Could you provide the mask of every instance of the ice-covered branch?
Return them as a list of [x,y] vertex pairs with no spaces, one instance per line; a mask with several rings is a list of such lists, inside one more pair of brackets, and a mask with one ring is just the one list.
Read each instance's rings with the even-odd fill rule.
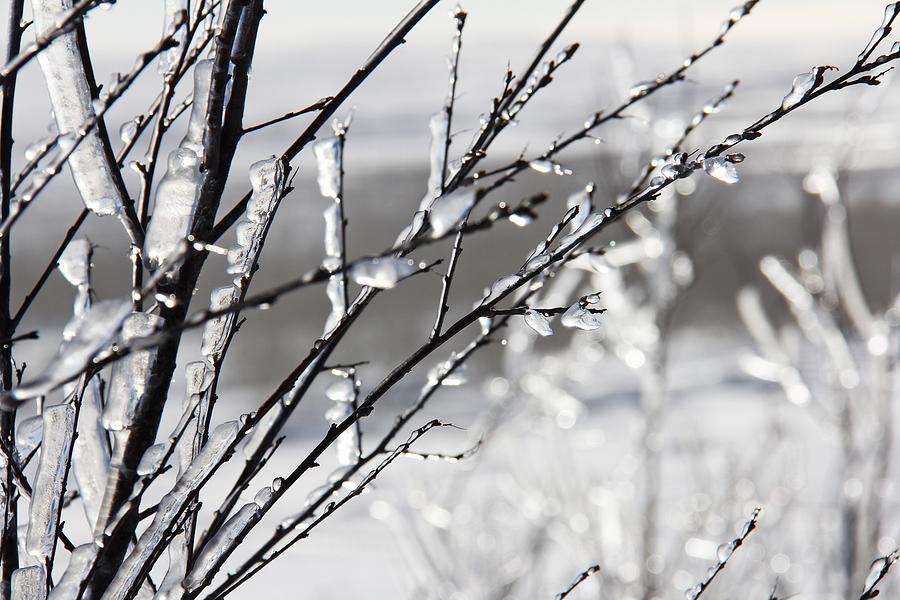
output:
[[[115,215],[120,218],[131,236],[133,244],[139,245],[141,241],[140,227],[136,222],[132,205],[120,173],[116,167],[110,143],[100,117],[96,115],[94,105],[94,86],[89,68],[83,61],[86,55],[79,49],[80,41],[76,31],[68,31],[57,36],[38,57],[45,79],[58,130],[63,135],[82,131],[86,123],[99,119],[101,124],[98,129],[89,131],[81,144],[71,149],[67,158],[77,187],[86,207],[99,215]],[[67,11],[72,10],[71,0],[32,0],[33,23],[40,37],[60,28],[59,22],[67,20]],[[35,193],[22,195],[27,203]],[[82,25],[76,22],[76,29]]]
[[717,576],[725,567],[732,556],[735,550],[741,546],[752,532],[756,529],[758,519],[761,509],[757,507],[752,513],[749,519],[744,525],[738,536],[730,542],[724,543],[718,547],[716,551],[717,557],[717,563],[709,569],[704,580],[685,591],[685,600],[696,600],[702,596]]
[[567,588],[555,596],[555,600],[562,600],[571,594],[578,586],[600,570],[600,565],[593,565],[576,576]]

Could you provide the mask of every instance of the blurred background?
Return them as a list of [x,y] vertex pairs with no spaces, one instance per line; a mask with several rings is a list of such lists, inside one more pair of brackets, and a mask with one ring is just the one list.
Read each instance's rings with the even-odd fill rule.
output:
[[[858,598],[871,560],[894,549],[900,539],[894,443],[900,278],[898,182],[900,96],[888,73],[882,86],[832,93],[775,125],[746,148],[737,186],[695,176],[597,240],[620,249],[601,267],[568,271],[544,292],[548,306],[596,289],[607,312],[601,330],[539,338],[518,320],[503,334],[507,343],[483,349],[467,367],[467,382],[441,390],[422,417],[446,419],[465,429],[429,435],[422,448],[456,453],[483,439],[479,453],[460,463],[398,461],[373,487],[243,588],[238,598],[262,591],[278,598],[550,598],[590,563],[602,568],[571,597],[680,598],[705,577],[755,506],[763,506],[760,525],[704,598],[766,598],[778,580],[778,597]],[[565,210],[566,197],[595,182],[594,207],[612,206],[648,160],[676,140],[693,114],[733,80],[741,81],[734,96],[687,140],[685,151],[706,148],[778,107],[794,76],[820,64],[849,68],[882,19],[883,0],[763,0],[717,49],[688,71],[688,80],[656,94],[598,133],[600,141],[573,146],[559,160],[574,173],[566,178],[527,172],[493,197],[510,202],[541,191],[551,198],[529,227],[502,226],[467,238],[451,300],[450,318],[463,314],[493,280],[518,269],[523,258]],[[446,94],[453,3],[441,3],[355,94],[346,107],[354,113],[345,153],[349,256],[379,252],[391,244],[426,192],[430,115],[439,110]],[[560,39],[559,48],[578,41],[581,49],[494,145],[484,167],[504,165],[523,151],[532,156],[594,112],[621,103],[633,84],[671,70],[714,38],[736,0],[621,3],[589,0]],[[411,6],[410,0],[268,1],[254,61],[246,124],[261,122],[334,94]],[[470,0],[463,39],[452,155],[462,152],[501,85],[507,64],[517,73],[569,4],[536,0]],[[329,308],[322,288],[310,288],[250,314],[234,346],[220,388],[219,419],[246,412],[268,394],[318,337]],[[438,298],[440,277],[426,275],[405,283],[373,304],[335,355],[335,361],[370,361],[358,372],[365,392],[428,336]],[[309,148],[293,164],[300,172],[273,228],[253,289],[262,290],[321,263],[324,199],[315,185],[315,163]],[[120,0],[109,11],[94,11],[86,22],[97,81],[131,68],[135,55],[158,41],[163,20],[161,3]],[[14,295],[24,296],[82,206],[68,177],[59,177],[17,227],[14,237]],[[101,297],[128,294],[127,242],[117,223],[91,216],[82,230],[95,244],[95,283]],[[223,205],[229,207],[246,191],[248,165],[284,150],[308,122],[301,117],[246,137],[238,153]],[[33,66],[21,73],[15,135],[21,167],[27,146],[45,136],[50,119],[41,72]],[[282,473],[326,428],[327,399],[317,387],[294,416],[288,440],[262,476]],[[22,328],[58,332],[68,317],[72,291],[56,274]],[[417,394],[435,360],[405,379],[367,421],[372,441]],[[160,79],[149,73],[106,117],[111,133],[148,106],[160,89]],[[48,337],[16,347],[17,359],[40,369],[59,344]],[[195,303],[201,309],[210,289],[226,280],[224,258],[212,256]],[[274,511],[272,526],[301,507],[312,481]],[[185,363],[199,356],[199,337],[191,334],[182,345]],[[449,241],[421,254],[432,259],[449,253]],[[180,398],[183,381],[174,381],[172,398]]]

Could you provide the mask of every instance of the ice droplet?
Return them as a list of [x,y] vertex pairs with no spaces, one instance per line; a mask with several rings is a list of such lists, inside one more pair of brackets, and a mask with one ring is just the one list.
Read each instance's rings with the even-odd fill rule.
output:
[[136,470],[139,476],[146,476],[151,474],[158,470],[167,451],[167,444],[161,443],[152,446],[146,450],[141,459]]
[[717,560],[721,563],[723,563],[730,559],[735,547],[733,542],[727,542],[722,544],[718,546],[716,552]]
[[873,562],[867,575],[864,585],[864,590],[871,590],[873,586],[875,586],[885,570],[888,566],[888,557],[880,557]]
[[519,275],[508,275],[499,278],[492,283],[485,295],[481,303],[487,303],[494,300],[514,286],[520,279]]
[[537,311],[529,309],[525,313],[524,320],[527,325],[541,336],[551,336],[553,331],[550,325],[551,318]]
[[799,104],[816,85],[817,79],[815,72],[811,71],[796,76],[793,81],[791,90],[784,98],[781,106],[782,110],[788,110]]
[[119,129],[119,136],[121,141],[126,144],[130,143],[134,138],[137,133],[138,127],[138,123],[137,119],[132,119],[122,124]]
[[600,313],[594,312],[590,309],[582,306],[580,301],[572,305],[561,317],[560,322],[564,327],[575,328],[586,331],[591,331],[597,329],[602,325]]
[[645,93],[658,83],[654,80],[648,80],[636,84],[629,89],[629,94],[632,98],[637,97]]
[[704,171],[712,177],[727,184],[733,184],[739,181],[739,175],[733,164],[724,157],[713,157],[703,161]]
[[696,600],[699,596],[703,589],[701,585],[697,584],[687,589],[684,594],[686,600]]

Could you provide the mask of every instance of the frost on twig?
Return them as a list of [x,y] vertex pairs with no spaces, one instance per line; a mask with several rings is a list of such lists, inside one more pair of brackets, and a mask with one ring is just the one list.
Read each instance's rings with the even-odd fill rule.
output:
[[[77,33],[73,30],[60,35],[38,57],[45,79],[58,130],[61,135],[78,132],[82,125],[94,117],[91,88],[83,61]],[[68,160],[76,184],[85,206],[98,215],[122,215],[127,199],[108,142],[100,131],[92,130],[72,153]],[[55,27],[58,20],[72,5],[71,0],[32,0],[34,26],[38,35]]]

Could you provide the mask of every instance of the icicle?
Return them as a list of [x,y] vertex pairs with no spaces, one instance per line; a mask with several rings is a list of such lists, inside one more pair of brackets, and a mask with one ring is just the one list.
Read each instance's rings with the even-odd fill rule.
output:
[[[343,245],[343,234],[342,211],[340,204],[337,201],[324,210],[325,227],[325,245],[326,257],[323,263],[323,267],[330,270],[338,270],[342,267]],[[346,313],[346,273],[337,273],[329,278],[326,288],[326,294],[330,302],[332,309],[326,320],[323,335],[327,336],[337,325]]]
[[[186,392],[182,406],[182,420],[189,419],[175,448],[178,457],[177,470],[177,478],[181,477],[190,467],[195,455],[199,451],[198,424],[205,421],[207,407],[204,404],[205,394],[212,382],[212,372],[204,361],[194,361],[185,366]],[[184,530],[176,535],[168,545],[169,566],[163,579],[159,584],[155,600],[180,600],[184,595],[181,583],[186,574],[192,552],[188,534]]]
[[186,132],[180,143],[180,147],[191,150],[202,164],[205,160],[205,152],[204,139],[208,126],[207,120],[209,108],[209,99],[213,68],[213,60],[203,60],[197,62],[194,68],[194,74],[191,111]]
[[[163,52],[159,57],[158,70],[160,74],[166,75],[174,68],[181,53],[181,46],[184,42],[186,31],[182,28],[175,39],[178,42],[178,46],[173,47]],[[178,13],[187,9],[187,0],[165,0],[164,7],[164,15],[163,32],[165,36],[171,33],[174,25],[177,21]]]
[[253,163],[250,168],[250,181],[253,192],[245,214],[246,220],[240,222],[237,227],[239,235],[236,246],[229,250],[227,272],[236,276],[234,282],[235,286],[243,286],[242,281],[249,278],[258,259],[273,215],[283,195],[285,183],[283,163],[274,157]]
[[549,336],[553,334],[553,331],[550,325],[552,318],[545,315],[537,311],[529,309],[525,312],[524,319],[525,323],[533,330],[542,336]]
[[41,442],[43,431],[43,420],[41,416],[37,415],[26,419],[22,421],[17,425],[15,433],[17,451],[20,456],[28,456]]
[[148,226],[144,247],[144,255],[152,268],[157,268],[176,252],[181,242],[191,234],[201,191],[202,181],[199,158],[192,150],[185,148],[175,149],[169,156],[167,171],[158,186],[154,211]]
[[359,285],[385,289],[392,288],[402,279],[411,275],[419,270],[418,265],[412,260],[389,257],[374,258],[358,261],[349,268],[349,276]]
[[[349,466],[355,464],[359,457],[358,445],[359,441],[358,434],[356,427],[350,426],[338,436],[336,443],[336,451],[338,464],[341,466]],[[336,402],[326,413],[325,418],[332,423],[339,423],[351,415],[353,411],[353,405],[348,402]]]
[[574,207],[578,207],[578,212],[574,218],[570,221],[570,228],[574,231],[580,228],[590,215],[592,210],[591,196],[594,188],[594,184],[588,184],[584,189],[571,195],[567,200],[566,208],[570,209]]
[[78,431],[73,448],[72,468],[88,522],[92,528],[96,524],[106,484],[107,472],[110,460],[110,447],[101,420],[102,410],[99,381],[95,376],[88,383],[82,396],[78,420]]
[[69,283],[77,288],[89,285],[89,280],[90,266],[92,250],[90,242],[87,239],[81,238],[72,241],[67,245],[57,262],[57,267],[60,272]]
[[454,229],[467,215],[476,202],[476,191],[472,189],[461,189],[435,199],[429,213],[429,222],[431,226],[431,238],[436,239],[442,237]]
[[29,523],[26,538],[26,549],[29,554],[46,563],[53,554],[59,525],[58,519],[62,506],[62,498],[74,434],[75,422],[75,407],[69,403],[45,407],[43,414],[44,433],[40,458],[31,501]]
[[[234,313],[228,313],[208,320],[204,327],[201,346],[201,354],[209,360],[214,361],[223,350],[228,339],[227,333],[235,317]],[[210,303],[209,310],[214,311],[225,310],[238,300],[238,292],[232,285],[215,287],[210,294]]]
[[12,598],[19,600],[44,600],[47,596],[47,579],[45,570],[43,566],[35,565],[17,569],[12,573],[11,584]]
[[76,547],[70,557],[65,572],[50,592],[47,600],[72,600],[78,598],[82,593],[82,589],[94,568],[100,549],[96,543],[88,543]]
[[152,268],[156,268],[175,253],[181,242],[191,234],[199,202],[204,179],[200,169],[205,158],[204,137],[207,126],[208,99],[212,73],[212,61],[204,60],[197,63],[194,69],[194,83],[193,102],[187,130],[178,148],[170,153],[166,173],[158,185],[153,214],[148,225],[144,247],[144,256]]
[[189,592],[195,592],[208,585],[227,559],[234,551],[275,500],[272,487],[263,488],[258,492],[253,501],[244,505],[231,517],[224,524],[216,533],[203,547],[195,558],[192,569],[182,583],[182,587]]
[[[102,418],[104,428],[111,432],[127,430],[138,424],[143,412],[142,404],[148,388],[156,360],[157,348],[153,347],[148,349],[136,351],[114,363],[110,378],[108,400]],[[162,318],[148,313],[134,312],[124,321],[122,337],[125,344],[135,339],[151,335],[165,323]]]
[[159,507],[151,523],[140,536],[137,543],[118,570],[104,595],[104,600],[124,600],[133,597],[141,584],[147,564],[152,565],[162,546],[166,542],[168,533],[187,507],[197,489],[205,482],[222,463],[237,443],[238,436],[246,426],[238,421],[230,421],[218,426],[211,434],[208,441],[186,472],[177,480],[170,492],[160,500]]
[[[76,34],[74,28],[56,37],[49,47],[37,55],[46,82],[55,120],[59,133],[65,135],[81,130],[86,122],[94,118],[91,93]],[[86,207],[98,215],[116,215],[122,212],[124,204],[114,171],[116,167],[107,155],[100,135],[96,129],[91,129],[67,160],[78,190]],[[33,25],[34,33],[38,37],[55,28],[66,11],[72,8],[72,0],[32,0]]]
[[427,186],[427,191],[421,208],[427,208],[431,201],[441,195],[447,154],[446,141],[449,134],[449,117],[446,110],[442,110],[431,117],[429,124],[431,139],[429,155],[430,171]]
[[78,323],[71,338],[62,344],[56,356],[47,367],[44,372],[31,381],[9,391],[9,397],[17,401],[21,401],[43,395],[81,374],[91,363],[94,358],[113,341],[122,323],[131,311],[131,303],[123,300],[110,300],[94,304],[89,311],[85,313]]
[[314,149],[319,172],[317,181],[322,195],[328,198],[338,199],[340,192],[342,173],[342,153],[343,143],[338,137],[332,137],[316,143]]

